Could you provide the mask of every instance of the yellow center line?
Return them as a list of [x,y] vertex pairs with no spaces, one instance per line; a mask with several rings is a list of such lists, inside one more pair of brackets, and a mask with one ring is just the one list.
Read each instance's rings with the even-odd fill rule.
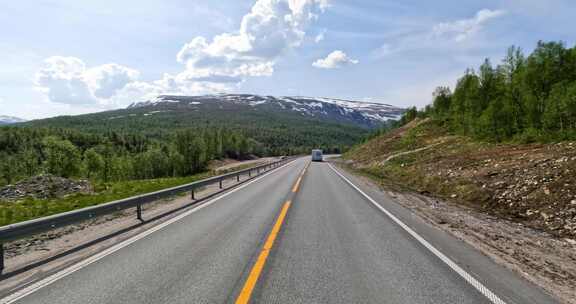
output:
[[299,187],[302,177],[303,176],[299,176],[297,180],[292,189],[293,194],[294,193],[298,191]]
[[[259,277],[265,265],[267,259],[283,223],[291,203],[290,199],[284,203],[284,204],[280,213],[261,251],[241,291],[236,300],[235,304],[244,304],[249,303],[251,295],[257,283]],[[297,192],[302,179],[310,163],[310,161],[304,168],[300,174],[295,184],[292,189],[293,193]]]
[[292,189],[292,192],[295,193],[298,191],[303,177],[310,164],[310,162],[308,162],[300,174],[297,180]]
[[279,232],[285,218],[288,210],[291,204],[291,201],[286,201],[279,215],[277,220],[266,241],[247,279],[243,288],[235,302],[237,304],[242,304],[249,303],[250,298],[254,288],[267,260],[270,251]]

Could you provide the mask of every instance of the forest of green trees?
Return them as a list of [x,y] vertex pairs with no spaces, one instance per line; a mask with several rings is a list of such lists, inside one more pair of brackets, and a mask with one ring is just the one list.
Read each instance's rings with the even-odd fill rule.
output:
[[539,41],[534,51],[526,57],[518,47],[511,47],[500,64],[494,66],[487,58],[477,71],[470,69],[459,79],[453,92],[447,87],[440,87],[435,90],[433,103],[419,111],[415,108],[409,109],[397,125],[402,125],[417,117],[430,117],[444,122],[454,133],[491,141],[515,140],[525,142],[566,140],[576,138],[576,48],[566,48],[563,42],[545,42]]
[[200,112],[193,108],[180,108],[170,105],[154,107],[154,115],[150,115],[151,110],[147,108],[121,109],[75,116],[62,116],[28,122],[12,126],[0,126],[0,187],[37,174],[48,173],[62,177],[88,178],[94,181],[107,182],[188,176],[205,171],[209,161],[222,158],[243,159],[254,157],[306,154],[313,148],[320,148],[329,153],[340,153],[370,131],[360,127],[304,117],[295,113],[237,110],[222,110],[217,105],[208,104]]
[[42,173],[46,173],[66,177],[80,177],[107,182],[164,177],[185,176],[204,171],[209,160],[224,158],[242,159],[250,155],[262,155],[264,150],[262,145],[239,133],[224,129],[186,129],[175,131],[165,138],[151,138],[136,132],[126,133],[111,131],[100,133],[88,133],[69,129],[51,128],[3,127],[0,131],[0,185],[11,183],[20,179]]

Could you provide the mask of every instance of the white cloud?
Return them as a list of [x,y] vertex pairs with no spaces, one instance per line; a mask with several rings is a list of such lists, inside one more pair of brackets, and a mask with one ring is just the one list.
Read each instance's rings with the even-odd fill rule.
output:
[[86,81],[92,86],[94,95],[98,98],[102,98],[106,99],[111,97],[116,94],[118,90],[122,89],[125,85],[136,80],[139,76],[139,72],[133,69],[113,63],[98,66],[90,69],[85,72],[84,76]]
[[443,51],[450,53],[469,50],[472,47],[482,45],[489,45],[489,43],[480,39],[471,39],[474,35],[478,33],[492,20],[506,14],[505,10],[494,10],[484,9],[479,11],[472,18],[458,20],[450,22],[441,22],[433,24],[421,24],[403,33],[396,34],[391,37],[377,49],[372,50],[371,54],[373,58],[378,59],[389,56],[402,54],[408,51],[415,51],[438,52]]
[[385,43],[386,44],[383,44],[377,49],[372,52],[375,57],[378,58],[387,56],[394,52],[394,49],[389,44]]
[[183,71],[174,75],[166,74],[159,80],[147,82],[137,81],[139,71],[113,63],[87,68],[83,61],[74,57],[53,56],[45,60],[45,66],[36,73],[35,84],[38,89],[46,94],[51,102],[72,105],[98,105],[102,106],[125,105],[138,100],[149,99],[161,94],[189,95],[226,92],[234,89],[249,77],[272,76],[277,59],[285,53],[301,45],[304,40],[308,27],[328,6],[328,0],[257,0],[249,13],[243,16],[238,30],[217,35],[210,40],[200,36],[185,44],[177,54],[176,59],[185,66]]
[[143,82],[136,82],[128,84],[114,99],[117,104],[124,104],[136,100],[140,94],[140,99],[148,99],[162,94],[191,95],[206,93],[218,93],[230,91],[236,88],[248,77],[256,77],[269,76],[273,75],[275,62],[282,54],[301,45],[306,35],[306,29],[328,6],[327,0],[257,0],[250,12],[243,17],[238,31],[216,35],[211,41],[201,36],[194,38],[183,46],[176,56],[177,61],[185,65],[185,70],[175,75],[164,74],[163,79],[147,83]]
[[175,76],[165,73],[161,79],[149,82],[137,81],[129,83],[115,95],[111,98],[110,103],[119,106],[125,106],[137,101],[148,100],[152,99],[160,95],[193,95],[213,93],[219,93],[226,92],[236,85],[225,82],[218,82],[200,81],[187,79],[185,73],[180,73]]
[[505,14],[505,11],[499,10],[494,10],[484,9],[477,12],[473,18],[457,20],[452,22],[446,22],[440,23],[434,26],[432,31],[433,37],[446,37],[459,42],[467,39],[480,30],[481,30],[485,23],[492,19],[499,17]]
[[81,59],[74,57],[53,56],[44,60],[44,67],[37,72],[35,76],[35,85],[41,92],[45,93],[50,101],[57,103],[73,105],[103,105],[108,103],[107,99],[111,97],[128,84],[136,79],[139,73],[135,70],[114,63],[98,66],[87,70],[85,63]]
[[338,68],[352,64],[356,64],[360,61],[349,58],[345,52],[338,50],[336,50],[331,53],[325,58],[316,60],[312,65],[318,68],[331,69]]
[[216,36],[210,41],[203,37],[196,37],[188,43],[184,45],[177,55],[177,60],[186,65],[186,69],[183,73],[185,80],[218,83],[239,83],[247,77],[270,76],[274,73],[274,66],[278,57],[288,51],[301,45],[306,35],[306,30],[311,22],[317,19],[319,14],[328,6],[327,0],[257,0],[250,12],[243,16],[239,30],[232,33],[223,33]]
[[84,62],[78,58],[72,57],[53,56],[44,61],[45,65],[41,70],[36,73],[35,79],[35,83],[40,90],[46,94],[51,101],[58,103],[83,105],[96,104],[98,102],[89,87],[84,77],[85,70],[86,70]]
[[326,30],[324,30],[322,31],[314,37],[314,42],[317,43],[318,43],[324,40],[325,38]]

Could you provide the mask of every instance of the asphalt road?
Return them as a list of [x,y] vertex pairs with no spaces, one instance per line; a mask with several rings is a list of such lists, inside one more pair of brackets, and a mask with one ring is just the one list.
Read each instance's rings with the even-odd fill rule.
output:
[[[326,163],[311,163],[303,177],[299,178],[310,159],[302,158],[220,198],[197,207],[186,216],[125,246],[44,286],[29,287],[28,293],[14,303],[234,303],[241,296],[253,303],[496,303],[479,291],[484,288],[498,296],[503,303],[556,303],[545,293],[461,242],[442,232],[431,228],[401,207],[366,189],[366,193],[396,216],[482,284],[481,288],[471,284],[348,183]],[[345,174],[355,185],[358,181]]]

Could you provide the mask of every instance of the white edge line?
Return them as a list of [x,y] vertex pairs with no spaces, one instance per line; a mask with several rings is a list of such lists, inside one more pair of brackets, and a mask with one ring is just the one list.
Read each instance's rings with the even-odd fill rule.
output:
[[5,297],[0,300],[0,304],[9,304],[19,300],[24,297],[37,291],[42,288],[47,286],[111,254],[147,236],[196,212],[237,191],[246,187],[251,184],[284,167],[295,164],[295,161],[292,161],[255,179],[237,187],[217,197],[199,205],[190,210],[164,222],[111,247],[104,250],[58,272],[32,284]]
[[437,249],[403,222],[379,204],[348,179],[330,164],[329,167],[357,191],[367,199],[375,206],[384,213],[419,242],[426,248],[446,264],[454,271],[493,303],[496,304],[507,304],[489,289],[445,255]]

